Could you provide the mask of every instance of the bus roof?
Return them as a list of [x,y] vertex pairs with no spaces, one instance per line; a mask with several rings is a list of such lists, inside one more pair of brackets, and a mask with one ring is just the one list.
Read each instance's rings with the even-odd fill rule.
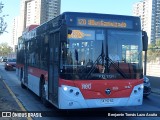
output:
[[105,14],[93,13],[89,13],[73,12],[64,12],[62,15],[62,19],[65,19],[68,26],[80,26],[91,27],[95,27],[112,28],[117,28],[128,29],[141,30],[141,24],[140,17],[134,16],[119,15],[111,14]]
[[98,13],[94,13],[80,12],[66,12],[62,13],[62,16],[76,16],[91,17],[97,17],[98,16],[100,18],[108,17],[109,18],[119,18],[124,19],[125,18],[130,19],[128,18],[135,19],[140,19],[140,17],[136,16],[125,15],[111,14]]
[[[23,31],[24,36],[28,37],[32,37],[31,38],[35,36],[48,31],[51,30],[58,28],[61,26],[62,22],[66,21],[67,26],[76,27],[76,26],[83,27],[92,27],[109,28],[127,29],[137,30],[141,31],[141,25],[140,18],[135,16],[118,15],[112,14],[107,14],[93,13],[75,12],[65,12],[50,20],[45,23],[41,24],[40,26],[36,25],[31,26],[31,29],[27,29],[24,33]],[[80,20],[85,20],[86,22],[85,24],[81,23],[82,21]],[[28,32],[31,34],[26,36],[26,33],[28,33]]]

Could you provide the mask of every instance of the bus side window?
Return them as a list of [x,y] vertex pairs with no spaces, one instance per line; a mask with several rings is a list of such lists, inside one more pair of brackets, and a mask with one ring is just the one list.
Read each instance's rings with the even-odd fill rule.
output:
[[41,50],[40,55],[40,68],[45,69],[47,70],[47,66],[48,54],[49,54],[48,51],[48,35],[44,35],[46,36],[44,37],[40,40],[41,42],[41,47],[40,52]]

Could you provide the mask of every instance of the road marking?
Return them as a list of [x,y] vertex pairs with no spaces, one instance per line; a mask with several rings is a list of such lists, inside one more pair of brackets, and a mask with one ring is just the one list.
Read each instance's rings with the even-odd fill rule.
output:
[[[7,88],[9,92],[15,100],[22,111],[27,112],[27,111],[23,106],[20,101],[19,101],[15,95],[9,87],[5,82],[6,81],[2,80],[5,85]],[[32,120],[32,118],[31,117],[27,117],[27,120]]]

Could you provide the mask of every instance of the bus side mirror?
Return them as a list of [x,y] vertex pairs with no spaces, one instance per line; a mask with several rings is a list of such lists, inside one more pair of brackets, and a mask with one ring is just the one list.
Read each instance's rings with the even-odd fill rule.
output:
[[68,34],[71,35],[72,34],[72,30],[68,29]]
[[148,37],[146,31],[142,31],[142,39],[143,47],[143,51],[147,51],[148,47]]

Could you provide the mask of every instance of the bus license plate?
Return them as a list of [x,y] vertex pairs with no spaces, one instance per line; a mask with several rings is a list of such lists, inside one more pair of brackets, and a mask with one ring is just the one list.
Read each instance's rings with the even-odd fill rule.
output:
[[101,101],[102,103],[107,104],[114,103],[114,100],[111,98],[107,98],[109,99],[102,99]]

